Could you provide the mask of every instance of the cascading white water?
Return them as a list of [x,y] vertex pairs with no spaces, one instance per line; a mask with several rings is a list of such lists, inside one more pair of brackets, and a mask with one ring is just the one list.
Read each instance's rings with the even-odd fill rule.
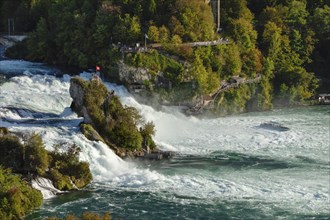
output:
[[[161,175],[148,170],[137,169],[136,165],[122,160],[103,143],[90,141],[85,138],[79,131],[78,126],[82,119],[77,118],[76,114],[68,109],[72,100],[69,94],[70,77],[66,75],[61,79],[47,75],[34,75],[32,76],[19,76],[11,78],[9,82],[1,86],[0,91],[0,101],[1,99],[0,109],[3,108],[0,112],[0,117],[7,120],[0,120],[0,126],[5,126],[10,128],[15,131],[37,132],[41,134],[47,148],[51,150],[53,145],[57,143],[76,143],[82,150],[81,159],[90,163],[91,169],[94,177],[94,181],[105,181],[118,182],[118,184],[131,185],[142,185],[158,179]],[[10,106],[22,109],[27,109],[44,113],[56,113],[58,118],[63,119],[57,125],[52,124],[51,126],[38,124],[38,120],[34,124],[24,123],[20,124],[27,119],[32,119],[30,114],[21,109],[19,113],[3,109]],[[81,75],[88,80],[89,74],[85,73]],[[14,123],[10,122],[15,119]]]
[[[226,199],[230,200],[245,201],[247,197],[252,201],[259,201],[273,203],[280,208],[293,210],[294,213],[303,212],[323,213],[329,198],[328,180],[329,150],[327,141],[330,135],[326,123],[329,123],[329,118],[324,119],[324,114],[317,114],[311,115],[286,111],[282,115],[281,111],[259,114],[253,114],[217,119],[199,119],[185,116],[175,109],[168,111],[157,111],[150,107],[139,103],[127,91],[124,87],[109,83],[106,84],[108,88],[114,90],[124,104],[137,108],[146,120],[155,122],[157,133],[155,139],[161,148],[176,151],[179,165],[166,169],[150,167],[133,162],[124,161],[118,157],[104,144],[87,140],[79,131],[78,125],[82,120],[68,109],[71,102],[68,90],[70,77],[56,78],[49,75],[25,75],[10,78],[10,81],[0,86],[0,126],[5,126],[15,131],[30,131],[39,132],[42,136],[48,149],[52,149],[52,144],[64,142],[77,144],[82,150],[81,159],[89,162],[94,178],[94,187],[160,193],[166,192],[164,200],[182,202],[191,202],[189,199],[183,201],[182,197],[194,198],[192,203],[198,203],[199,199],[203,203]],[[270,166],[273,170],[261,169],[236,169],[222,165],[223,161],[229,160],[238,156],[238,161],[244,159],[255,158]],[[281,132],[261,129],[258,125],[268,121],[277,121],[283,123],[291,129],[286,132]],[[44,114],[46,119],[51,119],[47,114],[53,114],[51,124],[39,123],[44,118],[37,119],[28,110]],[[271,167],[272,162],[287,165],[294,164],[294,168],[286,169],[280,169]],[[300,165],[301,158],[317,162],[309,166]],[[81,76],[87,79],[91,76],[84,72]],[[34,123],[23,121],[27,119],[35,119]],[[185,163],[185,158],[191,158],[192,162]],[[258,161],[252,165],[258,167]],[[14,111],[7,107],[19,109]],[[218,156],[221,160],[213,159]],[[267,210],[267,206],[261,208]]]

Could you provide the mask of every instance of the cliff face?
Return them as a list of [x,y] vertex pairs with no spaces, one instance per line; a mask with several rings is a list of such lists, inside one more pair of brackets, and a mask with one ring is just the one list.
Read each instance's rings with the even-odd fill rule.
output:
[[143,84],[146,80],[149,81],[151,80],[151,76],[149,73],[148,69],[144,68],[138,68],[130,66],[121,61],[119,63],[118,61],[119,73],[119,77],[122,82],[125,82],[131,84],[136,83]]
[[72,96],[73,101],[71,105],[71,107],[78,115],[79,116],[84,118],[84,122],[88,124],[91,123],[92,123],[92,119],[91,119],[85,106],[84,107],[84,102],[85,92],[84,85],[86,86],[83,82],[76,78],[72,78],[70,84],[70,88],[69,90],[71,98]]

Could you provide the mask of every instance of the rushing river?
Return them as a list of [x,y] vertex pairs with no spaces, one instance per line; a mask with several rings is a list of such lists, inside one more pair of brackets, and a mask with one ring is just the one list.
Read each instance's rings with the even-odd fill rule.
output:
[[[155,139],[160,148],[177,152],[175,157],[169,161],[153,162],[140,162],[124,161],[118,157],[102,143],[89,141],[80,132],[78,126],[82,119],[77,117],[69,108],[72,101],[69,94],[70,75],[58,75],[58,70],[36,63],[21,61],[1,60],[0,65],[0,125],[7,127],[14,131],[37,132],[41,134],[47,148],[51,150],[54,143],[76,143],[82,150],[81,159],[89,162],[94,179],[91,185],[85,190],[45,200],[42,207],[29,215],[25,219],[41,219],[52,216],[62,217],[69,213],[80,214],[85,211],[95,211],[99,213],[110,212],[115,219],[329,219],[330,177],[330,107],[326,106],[274,110],[269,112],[251,113],[236,116],[214,119],[199,119],[183,115],[175,108],[163,108],[160,112],[139,103],[127,91],[124,87],[108,83],[107,87],[114,90],[124,104],[136,107],[147,121],[154,121],[157,132]],[[288,132],[259,126],[266,122],[278,122],[289,128]],[[82,77],[89,78],[90,74],[82,73]]]

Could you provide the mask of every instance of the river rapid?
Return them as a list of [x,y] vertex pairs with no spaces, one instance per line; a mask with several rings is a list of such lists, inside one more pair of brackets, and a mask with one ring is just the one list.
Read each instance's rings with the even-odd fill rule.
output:
[[[44,200],[43,206],[26,217],[26,219],[42,219],[53,216],[62,217],[69,213],[80,214],[85,211],[94,211],[99,213],[110,212],[115,219],[329,219],[330,177],[330,106],[320,106],[290,109],[280,109],[267,112],[252,113],[216,119],[199,119],[182,115],[178,109],[171,107],[164,107],[159,112],[149,106],[138,103],[124,87],[106,82],[107,87],[115,91],[125,105],[136,107],[146,120],[154,122],[157,130],[155,140],[161,149],[175,151],[176,155],[173,159],[159,162],[145,162],[126,161],[119,158],[105,144],[88,140],[80,133],[78,124],[83,120],[70,110],[71,98],[69,94],[70,76],[61,73],[57,69],[40,64],[14,60],[1,60],[0,66],[0,126],[8,127],[13,131],[37,132],[41,134],[47,149],[51,150],[55,143],[75,143],[82,149],[81,160],[88,161],[93,175],[93,182],[84,190]],[[259,126],[267,122],[278,122],[289,128],[288,132]],[[80,75],[87,79],[91,77],[87,72]]]

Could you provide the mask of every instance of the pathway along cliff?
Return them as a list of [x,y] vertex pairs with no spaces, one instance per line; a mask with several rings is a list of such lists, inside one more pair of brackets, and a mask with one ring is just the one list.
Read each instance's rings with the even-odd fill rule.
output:
[[249,84],[258,83],[261,79],[261,74],[257,74],[256,78],[248,79],[237,76],[232,77],[231,80],[227,81],[222,81],[218,90],[214,93],[209,96],[201,96],[198,102],[192,107],[187,108],[184,112],[188,115],[195,115],[202,114],[204,110],[209,108],[215,101],[220,93],[224,92],[230,89],[236,88],[244,84]]

